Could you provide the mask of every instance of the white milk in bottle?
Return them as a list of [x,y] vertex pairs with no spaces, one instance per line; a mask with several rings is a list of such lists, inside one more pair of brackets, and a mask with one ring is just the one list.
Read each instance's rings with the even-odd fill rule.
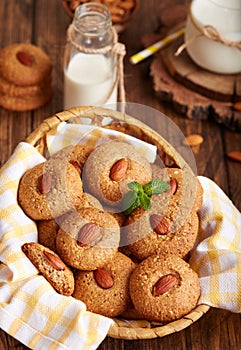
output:
[[[91,105],[102,105],[106,99],[107,94],[111,89],[113,85],[113,75],[110,67],[111,63],[103,55],[93,54],[87,54],[77,53],[73,58],[64,73],[65,84],[64,95],[64,108],[68,109],[74,106]],[[116,85],[109,99],[104,103],[107,104],[115,105],[117,101],[117,87]]]
[[72,25],[72,40],[75,42],[69,42],[66,48],[65,56],[64,77],[64,109],[69,109],[76,106],[107,105],[105,107],[116,108],[117,98],[117,84],[114,85],[116,77],[116,58],[110,50],[105,51],[105,47],[110,47],[113,43],[113,34],[111,28],[111,20],[109,11],[104,5],[95,3],[87,3],[78,7],[75,12],[75,16]]

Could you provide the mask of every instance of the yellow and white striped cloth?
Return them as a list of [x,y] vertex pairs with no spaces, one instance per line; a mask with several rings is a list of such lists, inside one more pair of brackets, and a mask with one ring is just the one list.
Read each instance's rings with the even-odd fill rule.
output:
[[200,218],[199,243],[192,253],[190,261],[192,268],[198,272],[200,278],[201,288],[201,296],[198,304],[207,304],[214,307],[225,309],[238,313],[241,313],[241,214],[221,189],[211,180],[201,176],[198,177],[204,190],[204,198],[202,207],[199,213]]
[[[55,153],[68,146],[74,146],[79,143],[82,144],[88,144],[95,147],[106,141],[110,141],[114,139],[118,139],[120,141],[126,141],[132,144],[138,152],[150,162],[152,163],[155,161],[157,153],[157,147],[134,137],[115,130],[107,129],[95,125],[81,124],[74,124],[63,122],[61,122],[56,129],[54,129],[47,133],[46,141],[48,150],[50,155],[52,155]],[[87,122],[83,121],[85,123]]]
[[32,146],[25,143],[20,143],[12,156],[0,171],[0,259],[1,263],[0,268],[0,327],[5,331],[32,349],[47,350],[82,350],[96,349],[106,336],[112,320],[99,315],[88,312],[84,304],[76,299],[58,294],[42,276],[38,275],[38,272],[22,252],[21,247],[24,242],[37,240],[37,231],[35,223],[26,216],[17,204],[17,193],[19,180],[22,174],[29,168],[45,160]]
[[[37,233],[36,224],[25,215],[18,205],[17,198],[19,179],[27,169],[45,160],[30,144],[22,142],[17,147],[10,159],[0,170],[0,312],[0,327],[8,333],[32,349],[59,350],[73,350],[96,349],[106,336],[112,320],[86,311],[85,304],[71,297],[66,297],[58,294],[38,272],[22,252],[21,247],[24,242],[37,240]],[[215,307],[225,308],[234,312],[241,312],[241,215],[221,189],[212,181],[204,177],[199,177],[204,190],[204,202],[200,214],[200,228],[199,243],[192,253],[190,262],[193,268],[199,273],[201,285],[201,292],[200,303],[205,303]],[[53,135],[49,135],[49,146],[53,153],[57,144],[56,139],[51,143]],[[59,145],[65,144],[63,136],[60,131]],[[68,135],[72,135],[71,127]]]

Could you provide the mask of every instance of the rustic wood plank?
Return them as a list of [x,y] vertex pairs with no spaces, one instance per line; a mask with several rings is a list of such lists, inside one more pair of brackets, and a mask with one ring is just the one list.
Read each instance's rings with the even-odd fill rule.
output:
[[66,30],[71,21],[69,17],[63,9],[61,1],[56,0],[52,1],[45,0],[41,0],[41,2],[37,1],[35,10],[36,14],[36,20],[34,23],[34,42],[44,50],[49,56],[53,64],[52,78],[53,84],[53,97],[51,101],[40,109],[35,111],[33,124],[34,128],[39,125],[44,118],[46,118],[63,109],[63,65],[64,51],[66,43]]
[[217,74],[203,69],[194,63],[188,55],[185,49],[179,56],[175,56],[176,51],[183,43],[183,37],[178,39],[171,45],[163,50],[161,54],[163,61],[169,72],[174,78],[176,80],[188,88],[211,99],[224,102],[232,102],[236,99],[241,99],[241,94],[239,97],[235,90],[235,86],[241,79],[241,74]]
[[239,111],[234,112],[231,103],[222,102],[205,97],[194,90],[188,88],[179,81],[175,80],[170,74],[163,61],[163,54],[158,56],[152,61],[150,74],[153,80],[153,87],[161,101],[168,101],[179,114],[182,114],[191,119],[215,120],[216,122],[221,123],[233,130],[241,131],[241,112]]
[[0,38],[1,48],[9,44],[20,42],[31,42],[32,36],[32,28],[33,8],[34,0],[22,0],[20,1],[11,0],[7,1],[1,1],[0,6],[0,14],[1,18],[0,27]]
[[[163,5],[164,1],[154,0],[147,1],[141,0],[141,5],[136,17],[124,33],[119,38],[127,44],[127,55],[125,61],[125,74],[127,101],[149,106],[163,113],[176,124],[184,135],[192,133],[199,133],[204,137],[204,141],[199,150],[194,156],[196,161],[198,174],[210,177],[227,193],[237,206],[241,207],[240,196],[240,164],[228,160],[225,156],[227,150],[240,149],[240,134],[224,129],[220,124],[205,120],[195,120],[186,118],[172,108],[170,104],[159,100],[155,94],[149,73],[151,58],[135,66],[130,65],[128,61],[130,55],[142,49],[141,39],[145,33],[154,32],[159,24],[159,10]],[[46,117],[62,109],[62,51],[65,41],[65,31],[70,20],[62,10],[60,0],[43,0],[39,1],[23,0],[1,0],[0,5],[0,41],[2,46],[17,40],[31,39],[46,50],[55,64],[53,72],[54,90],[55,94],[51,102],[37,111],[25,113],[13,113],[0,109],[0,164],[7,160],[15,145],[35,128]],[[239,350],[241,345],[241,326],[240,315],[221,310],[211,309],[209,312],[187,329],[160,339],[129,341],[114,339],[107,337],[97,350],[164,350],[168,349],[183,350]],[[23,350],[29,349],[2,331],[0,331],[0,350],[7,350],[16,349]],[[162,134],[164,128],[151,115],[147,122]],[[175,136],[171,132],[168,136],[171,141],[175,143]],[[19,28],[16,32],[16,18],[19,24]],[[165,128],[166,133],[171,129]]]
[[235,92],[237,96],[240,96],[241,94],[241,79],[237,80],[235,88]]
[[[32,28],[33,8],[34,0],[26,0],[18,1],[11,0],[7,1],[1,1],[0,4],[0,48],[2,48],[8,45],[19,42],[31,42],[32,34]],[[0,148],[2,156],[0,164],[3,164],[9,157],[19,141],[24,140],[31,130],[31,112],[10,112],[0,107]],[[19,126],[21,123],[21,129]]]

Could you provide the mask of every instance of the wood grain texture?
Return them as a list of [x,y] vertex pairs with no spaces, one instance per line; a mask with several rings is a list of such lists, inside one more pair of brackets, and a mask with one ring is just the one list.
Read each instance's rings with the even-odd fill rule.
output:
[[[163,1],[155,0],[141,0],[139,11],[124,33],[120,34],[120,40],[126,44],[127,52],[125,60],[125,81],[127,101],[148,106],[163,113],[176,124],[184,136],[194,133],[200,133],[204,139],[199,151],[195,156],[198,174],[210,177],[225,191],[237,207],[241,210],[241,164],[227,159],[226,154],[229,150],[241,150],[241,134],[226,129],[223,125],[205,120],[193,120],[185,118],[174,110],[170,104],[159,100],[154,93],[152,82],[149,74],[152,57],[135,66],[129,64],[129,57],[143,48],[141,38],[147,33],[155,32],[160,26],[160,12],[163,7]],[[10,112],[0,108],[0,165],[4,164],[11,154],[18,143],[26,138],[40,123],[44,119],[63,109],[63,53],[65,42],[66,29],[71,20],[62,9],[61,0],[0,0],[0,47],[16,42],[32,42],[42,47],[50,56],[53,62],[53,76],[54,96],[51,102],[36,111],[24,113]],[[107,337],[100,346],[99,350],[188,350],[241,350],[241,315],[222,310],[211,309],[206,315],[185,330],[159,339],[129,341],[114,339]],[[27,350],[28,348],[1,330],[0,335],[0,350]],[[158,132],[163,133],[163,126],[158,119],[154,118],[150,115],[149,122]],[[173,135],[169,134],[170,140],[175,141]]]
[[179,57],[175,57],[176,49],[181,45],[182,41],[180,40],[163,49],[159,55],[152,61],[150,74],[153,80],[153,87],[157,95],[161,101],[168,101],[175,108],[177,112],[191,119],[213,120],[224,125],[232,130],[241,131],[241,111],[234,111],[233,102],[239,101],[241,98],[237,93],[236,87],[241,79],[241,74],[231,75],[217,75],[200,68],[191,61],[186,52],[182,53]]
[[192,61],[185,50],[177,56],[174,55],[178,49],[183,43],[183,37],[180,37],[168,47],[161,51],[161,55],[164,63],[167,69],[174,79],[178,81],[183,85],[190,89],[195,91],[198,93],[211,99],[223,102],[231,102],[241,100],[241,95],[238,94],[235,87],[241,82],[241,74],[216,74],[200,67]]

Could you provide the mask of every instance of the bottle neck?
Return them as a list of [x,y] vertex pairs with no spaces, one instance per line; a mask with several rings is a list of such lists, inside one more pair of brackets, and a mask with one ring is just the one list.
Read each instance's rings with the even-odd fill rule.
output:
[[81,5],[76,9],[75,14],[73,21],[73,25],[75,30],[76,40],[81,44],[87,47],[94,47],[99,48],[103,47],[112,43],[113,37],[111,29],[112,25],[110,13],[107,7],[101,4],[92,2]]

